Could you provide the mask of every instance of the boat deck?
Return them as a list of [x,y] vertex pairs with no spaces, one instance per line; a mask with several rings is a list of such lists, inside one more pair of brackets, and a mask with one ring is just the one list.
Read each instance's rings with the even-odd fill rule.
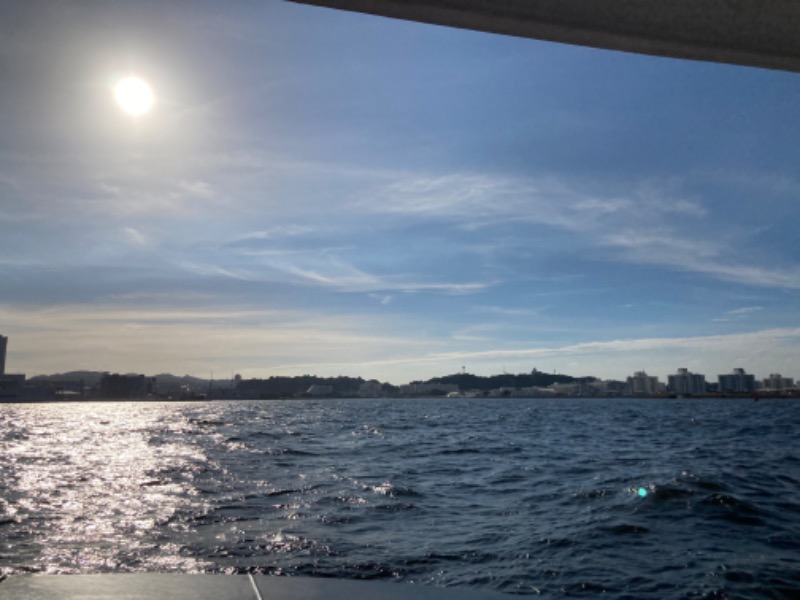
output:
[[503,594],[460,588],[444,588],[387,582],[372,582],[325,578],[289,577],[237,575],[135,574],[102,574],[98,575],[36,575],[10,576],[0,583],[0,600],[264,600],[353,600],[378,598],[385,600],[497,600],[507,597]]

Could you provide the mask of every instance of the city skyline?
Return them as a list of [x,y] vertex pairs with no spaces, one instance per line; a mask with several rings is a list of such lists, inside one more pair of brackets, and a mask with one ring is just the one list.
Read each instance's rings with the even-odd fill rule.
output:
[[[750,373],[800,376],[800,246],[796,243],[800,211],[800,120],[796,116],[800,87],[798,74],[625,54],[410,23],[286,3],[215,5],[211,3],[114,5],[33,2],[7,8],[0,30],[0,109],[0,331],[11,338],[5,371],[41,374],[92,367],[111,372],[241,373],[245,377],[352,374],[394,383],[468,370],[481,375],[538,369],[621,380],[638,369],[664,376],[679,367],[716,375],[743,365]],[[134,74],[152,87],[153,107],[118,106],[114,86]]]
[[[694,393],[714,382],[707,380],[707,374],[694,372],[685,367],[677,367],[673,372],[666,375],[663,383],[660,376],[649,374],[644,370],[635,370],[627,376],[620,379],[630,382],[637,379],[652,381],[654,385],[664,385],[667,389],[684,388],[683,392]],[[724,378],[749,379],[754,385],[762,382],[765,388],[786,389],[794,387],[794,377],[785,377],[780,373],[770,371],[769,376],[760,378],[743,367],[733,367],[729,372],[716,374],[717,379],[722,382]],[[202,380],[204,376],[194,373],[173,374],[167,370],[156,373],[141,374],[131,370],[123,370],[119,373],[114,372],[112,376],[133,375],[140,378],[149,377],[153,378],[167,375],[173,378],[185,377]],[[507,375],[522,376],[529,373],[510,373],[504,369],[502,373],[477,374],[466,371],[466,367],[462,366],[461,371],[453,373],[442,373],[426,379],[433,379],[463,375],[483,377],[498,377]],[[613,382],[614,378],[596,377],[590,374],[572,373],[559,373],[554,369],[552,376],[565,376],[572,379],[582,379],[595,377],[597,381]],[[50,377],[80,372],[110,375],[111,371],[98,371],[94,369],[85,369],[79,371],[75,370],[58,373],[38,373],[33,376]],[[206,381],[210,383],[216,381],[228,381],[232,383],[243,379],[240,373],[231,372],[230,377],[218,376],[215,380],[213,371]],[[8,339],[0,334],[0,375],[4,374],[4,362]],[[339,373],[336,377],[354,377],[376,382],[376,378],[365,378],[357,373]],[[406,382],[386,381],[380,382],[396,385],[408,384],[425,380],[421,378],[410,378]],[[534,367],[529,374],[549,376],[551,374],[539,370]],[[26,377],[25,373],[7,374],[13,378]],[[304,373],[301,377],[318,377],[315,372]],[[270,377],[284,378],[289,376],[273,372]]]

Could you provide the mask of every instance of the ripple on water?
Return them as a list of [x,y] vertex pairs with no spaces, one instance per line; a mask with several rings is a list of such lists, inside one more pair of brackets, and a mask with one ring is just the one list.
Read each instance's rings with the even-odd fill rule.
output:
[[652,598],[780,596],[800,587],[800,503],[794,501],[800,476],[800,460],[791,449],[800,416],[799,404],[770,402],[740,421],[751,406],[732,401],[538,400],[470,400],[424,399],[403,401],[214,402],[178,404],[0,405],[0,568],[4,573],[137,571],[254,572],[361,578],[389,578],[443,585],[465,585],[522,594]]

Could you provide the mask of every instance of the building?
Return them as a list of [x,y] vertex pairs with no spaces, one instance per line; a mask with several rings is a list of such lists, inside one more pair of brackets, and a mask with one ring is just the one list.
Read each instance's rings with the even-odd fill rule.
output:
[[783,391],[794,388],[794,378],[783,377],[779,374],[769,374],[771,375],[763,380],[763,388],[770,390]]
[[510,397],[515,396],[517,392],[517,388],[513,387],[499,387],[488,391],[488,396],[494,398],[506,397]]
[[676,374],[668,376],[668,389],[671,393],[683,395],[700,394],[705,393],[707,389],[706,381],[704,375],[691,373],[685,368],[679,368]]
[[654,395],[659,393],[663,390],[657,376],[648,376],[645,371],[639,371],[627,378],[626,387],[626,395]]
[[755,392],[755,377],[751,374],[746,374],[744,368],[735,368],[732,374],[722,375],[718,375],[719,387],[719,392],[724,394],[729,393],[741,394],[742,393],[751,393]]
[[612,396],[621,396],[626,395],[627,383],[619,380],[597,380],[591,384],[599,395]]
[[458,384],[432,383],[424,383],[418,382],[401,386],[400,391],[402,395],[409,396],[424,396],[428,395],[437,396],[445,396],[451,393],[458,393],[460,390]]
[[370,380],[360,384],[358,391],[358,396],[365,398],[374,398],[381,397],[385,395],[382,384],[376,380]]
[[607,380],[595,379],[587,384],[589,392],[588,395],[597,396],[624,396],[626,393],[627,386],[626,382],[615,380]]
[[306,393],[311,396],[318,397],[331,396],[333,393],[333,386],[329,385],[314,384],[309,387]]
[[119,399],[142,398],[156,395],[157,391],[157,383],[155,377],[146,377],[143,375],[127,375],[103,373],[100,383],[100,397],[106,399]]
[[64,400],[73,400],[84,399],[86,390],[84,379],[70,380],[60,380],[48,379],[46,380],[32,380],[31,384],[41,395],[45,394],[55,399]]
[[23,398],[25,391],[25,382],[26,378],[24,374],[2,374],[0,377],[0,401],[14,401]]
[[5,370],[6,354],[8,338],[4,336],[0,335],[0,376],[3,376],[5,374]]
[[555,395],[576,396],[593,396],[598,394],[598,389],[596,385],[591,385],[595,382],[590,382],[578,381],[580,382],[564,383],[553,383],[548,387],[553,390]]
[[36,399],[36,392],[27,386],[26,378],[26,374],[15,374],[7,373],[5,367],[7,349],[8,337],[0,335],[0,401],[20,401]]

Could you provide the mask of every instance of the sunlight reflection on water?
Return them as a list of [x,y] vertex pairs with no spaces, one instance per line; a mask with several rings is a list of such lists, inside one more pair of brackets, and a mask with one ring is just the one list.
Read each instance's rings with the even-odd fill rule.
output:
[[800,413],[798,402],[761,403],[755,411],[751,402],[696,400],[644,402],[635,399],[451,400],[352,400],[0,405],[0,571],[5,573],[142,571],[240,573],[248,571],[332,577],[401,579],[417,583],[482,587],[514,593],[568,595],[589,588],[626,597],[655,598],[721,593],[744,598],[755,589],[800,586],[800,505],[793,500],[800,477],[800,458],[794,448]]
[[[31,413],[15,443],[4,447],[2,475],[13,491],[8,513],[14,521],[32,524],[26,544],[38,550],[47,572],[82,571],[126,567],[137,563],[137,556],[151,554],[160,536],[152,534],[163,528],[177,530],[186,525],[174,520],[176,513],[190,509],[195,513],[204,509],[192,482],[196,465],[207,465],[208,459],[200,449],[181,441],[181,434],[190,427],[185,418],[170,411],[173,422],[165,423],[165,414],[154,405],[98,404],[83,405],[41,405],[24,407]],[[175,544],[165,540],[160,549],[162,566],[189,572],[202,570],[203,565],[194,557],[180,555]],[[180,482],[162,477],[166,472],[180,472]]]

